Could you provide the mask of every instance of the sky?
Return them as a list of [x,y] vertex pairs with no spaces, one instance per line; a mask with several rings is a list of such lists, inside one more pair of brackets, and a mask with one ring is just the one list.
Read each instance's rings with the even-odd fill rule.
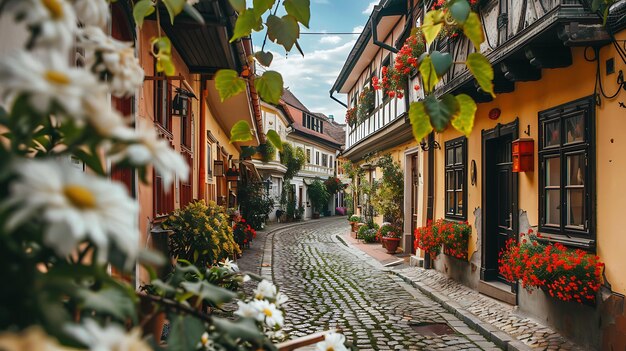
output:
[[[335,116],[335,120],[344,123],[346,108],[329,98],[329,91],[339,74],[348,55],[355,43],[359,35],[309,35],[301,34],[299,41],[305,55],[303,58],[295,47],[287,54],[282,47],[267,40],[265,51],[271,51],[274,56],[273,62],[268,69],[280,72],[283,77],[285,87],[288,87],[309,110]],[[311,0],[311,17],[309,29],[301,25],[301,32],[344,33],[361,33],[373,8],[380,1],[364,0]],[[261,49],[265,33],[264,30],[253,34],[252,38],[255,51]],[[347,97],[343,94],[334,94],[338,99],[345,103]],[[262,74],[262,66],[257,72]]]

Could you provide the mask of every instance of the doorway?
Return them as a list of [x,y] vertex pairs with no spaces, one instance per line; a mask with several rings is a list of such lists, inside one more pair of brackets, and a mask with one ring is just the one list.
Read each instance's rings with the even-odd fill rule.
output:
[[481,281],[499,281],[511,286],[511,291],[515,292],[516,284],[510,284],[500,275],[498,259],[500,253],[506,246],[506,242],[512,238],[517,238],[519,225],[518,206],[518,175],[512,171],[512,141],[518,138],[518,120],[505,125],[498,124],[495,128],[482,132],[482,226],[481,230],[482,234],[481,243],[482,248],[481,269]]

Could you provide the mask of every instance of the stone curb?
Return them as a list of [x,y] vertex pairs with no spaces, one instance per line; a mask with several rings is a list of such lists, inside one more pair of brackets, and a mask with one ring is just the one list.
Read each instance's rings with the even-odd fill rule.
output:
[[439,303],[447,310],[465,323],[484,337],[503,349],[509,351],[522,351],[533,350],[530,347],[491,324],[479,318],[459,305],[453,300],[437,291],[412,280],[408,277],[396,271],[389,270],[389,272],[399,277],[407,283],[418,289],[423,293],[435,301]]

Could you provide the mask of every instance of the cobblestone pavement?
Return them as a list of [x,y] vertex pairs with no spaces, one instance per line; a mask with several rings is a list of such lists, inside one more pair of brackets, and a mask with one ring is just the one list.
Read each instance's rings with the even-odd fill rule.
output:
[[497,328],[503,332],[521,341],[535,350],[584,350],[566,339],[553,330],[531,319],[517,314],[514,306],[508,305],[483,295],[453,280],[434,270],[427,270],[415,267],[394,270],[398,273],[416,283],[423,286],[438,294],[448,301],[452,301],[456,305]]
[[[273,280],[291,299],[286,305],[287,312],[285,329],[293,338],[319,331],[334,328],[342,329],[347,338],[362,350],[499,350],[495,346],[428,297],[388,272],[379,264],[355,255],[337,239],[336,235],[345,233],[348,228],[345,218],[317,220],[300,226],[275,231],[268,239],[273,241]],[[429,323],[446,323],[456,330],[448,335],[436,335],[432,333],[419,333],[412,328]]]

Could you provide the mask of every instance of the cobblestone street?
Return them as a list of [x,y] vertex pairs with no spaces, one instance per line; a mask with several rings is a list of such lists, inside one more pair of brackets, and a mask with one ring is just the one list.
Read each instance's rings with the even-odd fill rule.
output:
[[[354,254],[336,237],[349,229],[345,218],[315,221],[295,227],[278,230],[267,238],[273,241],[273,280],[290,298],[287,307],[286,330],[296,337],[331,328],[341,329],[349,340],[362,350],[481,350],[498,349],[493,343],[489,342],[438,304],[385,270],[378,262],[366,260]],[[418,332],[413,328],[426,326],[431,323],[446,323],[455,329],[448,334],[440,335],[427,331]]]

